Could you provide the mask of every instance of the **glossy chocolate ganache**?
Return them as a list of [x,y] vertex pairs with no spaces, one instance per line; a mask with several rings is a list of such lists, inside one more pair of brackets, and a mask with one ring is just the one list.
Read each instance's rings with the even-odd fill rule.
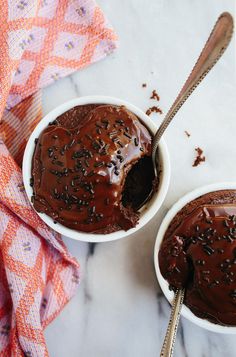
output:
[[37,211],[45,213],[65,226],[79,231],[99,233],[109,233],[122,229],[127,230],[136,225],[139,218],[138,207],[151,190],[156,186],[151,158],[151,152],[152,136],[146,127],[141,123],[137,117],[123,106],[101,105],[85,105],[73,108],[60,116],[45,129],[37,140],[32,165],[33,204]]
[[224,190],[209,193],[198,198],[188,204],[175,216],[167,230],[159,252],[159,263],[161,272],[163,276],[169,283],[171,288],[186,288],[185,303],[197,316],[207,319],[218,324],[236,326],[236,191],[232,190]]

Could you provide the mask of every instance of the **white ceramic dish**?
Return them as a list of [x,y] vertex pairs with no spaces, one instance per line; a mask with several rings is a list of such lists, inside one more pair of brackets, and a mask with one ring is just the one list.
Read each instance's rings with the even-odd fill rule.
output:
[[[60,224],[54,224],[52,219],[45,214],[39,213],[37,212],[44,222],[53,229],[63,235],[71,238],[77,240],[89,242],[106,242],[126,237],[137,231],[150,221],[160,208],[164,200],[168,190],[170,177],[170,164],[169,157],[166,145],[162,138],[159,145],[159,154],[161,173],[160,183],[158,192],[154,194],[152,198],[142,209],[139,222],[136,227],[126,231],[122,230],[108,234],[98,234],[79,232],[68,228]],[[23,160],[23,179],[26,192],[30,202],[33,192],[32,188],[30,184],[32,157],[34,152],[35,140],[49,123],[63,113],[76,106],[95,103],[100,104],[125,105],[130,111],[137,115],[140,119],[149,129],[153,133],[155,133],[157,129],[157,125],[141,110],[135,106],[127,102],[120,99],[104,96],[87,96],[74,99],[61,105],[50,112],[41,120],[32,133],[26,147]]]
[[[169,290],[169,286],[167,282],[161,274],[159,266],[158,255],[160,245],[167,229],[170,223],[176,214],[188,203],[204,194],[215,191],[227,189],[236,189],[236,182],[227,182],[225,183],[218,183],[201,187],[196,189],[189,193],[184,196],[172,206],[163,220],[158,232],[155,245],[154,252],[154,261],[157,278],[161,288],[165,296],[169,302],[173,301],[174,296],[173,292]],[[210,322],[204,319],[202,319],[193,314],[189,308],[184,305],[183,306],[181,311],[181,315],[197,325],[208,330],[219,333],[232,334],[236,334],[236,327],[230,327],[218,325]]]

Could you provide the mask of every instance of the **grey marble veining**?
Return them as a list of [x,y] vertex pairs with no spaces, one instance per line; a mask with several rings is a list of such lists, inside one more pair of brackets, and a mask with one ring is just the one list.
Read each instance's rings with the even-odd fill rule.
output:
[[[76,242],[65,238],[68,249],[80,260],[82,281],[77,294],[60,315],[45,331],[50,357],[158,357],[171,309],[162,294],[156,280],[153,263],[153,251],[156,234],[160,223],[166,212],[177,199],[187,192],[199,186],[219,181],[236,181],[236,172],[235,159],[236,155],[235,132],[236,93],[235,40],[220,62],[184,107],[165,135],[171,159],[172,171],[170,188],[163,207],[149,225],[133,236],[124,240],[94,245]],[[120,43],[119,49],[108,58],[56,83],[44,90],[43,107],[45,114],[59,104],[78,96],[96,94],[116,96],[128,100],[145,110],[155,103],[149,99],[152,89],[156,88],[161,97],[160,105],[165,113],[182,85],[201,49],[216,19],[221,12],[227,10],[234,12],[235,1],[213,0],[97,0],[118,32]],[[181,318],[176,345],[175,357],[234,357],[236,348],[235,336],[213,334],[202,329]],[[192,166],[195,155],[194,149],[198,146],[202,147],[207,161],[195,169]],[[161,116],[153,113],[153,121],[160,122]],[[183,133],[186,129],[191,133],[190,139]],[[142,88],[142,83],[147,83],[147,88]]]

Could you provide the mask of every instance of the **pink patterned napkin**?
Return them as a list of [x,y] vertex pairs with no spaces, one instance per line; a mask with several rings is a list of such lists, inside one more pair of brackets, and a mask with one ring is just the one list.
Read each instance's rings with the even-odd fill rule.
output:
[[20,169],[16,163],[21,164],[23,150],[29,135],[41,117],[40,87],[41,88],[65,76],[106,56],[116,47],[116,36],[104,17],[103,13],[93,0],[1,0],[0,14],[1,22],[0,33],[1,56],[0,69],[0,231],[0,357],[48,356],[43,330],[57,315],[73,295],[79,281],[79,264],[70,256],[59,235],[53,232],[43,223],[32,209],[25,195]]

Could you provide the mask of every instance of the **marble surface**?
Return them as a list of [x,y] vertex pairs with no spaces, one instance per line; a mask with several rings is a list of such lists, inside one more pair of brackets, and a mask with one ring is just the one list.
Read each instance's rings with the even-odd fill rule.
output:
[[[170,154],[172,169],[171,183],[167,197],[162,208],[151,223],[134,236],[120,241],[95,245],[77,242],[64,238],[68,248],[81,262],[81,284],[76,295],[59,316],[47,329],[45,333],[51,357],[150,357],[158,356],[169,317],[170,308],[162,294],[155,277],[153,262],[153,248],[158,227],[166,212],[177,199],[187,192],[199,186],[220,181],[236,181],[236,168],[235,164],[236,150],[235,140],[236,124],[236,100],[235,40],[222,59],[181,110],[165,136]],[[148,0],[97,0],[118,32],[120,42],[119,49],[107,59],[56,83],[44,91],[44,108],[45,114],[57,105],[77,96],[96,94],[110,95],[126,99],[145,110],[154,103],[149,99],[152,89],[156,88],[161,97],[160,106],[165,114],[189,72],[218,15],[223,11],[228,10],[234,12],[235,2],[222,0]],[[214,334],[201,329],[182,318],[180,324],[176,345],[175,356],[208,357],[235,356],[236,343],[235,336]],[[195,155],[194,149],[199,146],[203,148],[207,161],[194,169],[192,165]],[[162,116],[153,113],[153,120],[160,123]],[[191,133],[190,139],[184,134],[185,129]],[[143,82],[147,83],[147,88],[142,88]]]

